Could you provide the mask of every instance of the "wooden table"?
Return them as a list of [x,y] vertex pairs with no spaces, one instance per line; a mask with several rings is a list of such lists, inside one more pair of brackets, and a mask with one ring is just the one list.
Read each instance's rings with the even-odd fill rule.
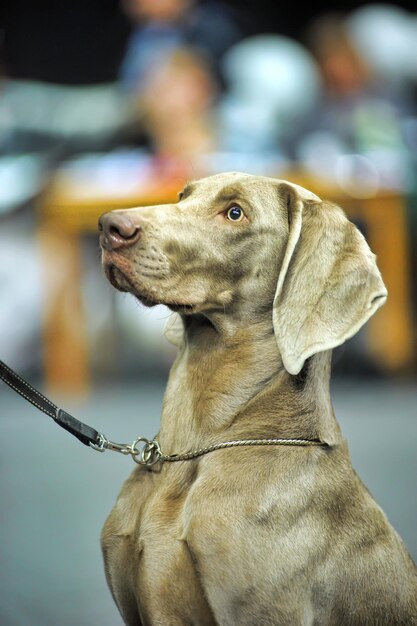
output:
[[[186,177],[154,179],[125,195],[110,196],[76,188],[58,174],[51,182],[39,202],[39,234],[42,252],[45,290],[44,335],[45,370],[47,385],[55,391],[78,393],[87,392],[90,383],[89,352],[81,293],[82,277],[80,242],[83,235],[97,233],[97,219],[103,212],[117,208],[157,204],[174,201]],[[353,198],[327,182],[313,180],[301,172],[293,171],[278,175],[306,187],[322,197],[333,201],[343,207],[349,218],[365,227],[368,241],[378,258],[378,264],[389,293],[388,301],[368,323],[367,341],[370,355],[388,372],[394,373],[408,368],[413,361],[415,345],[410,293],[410,272],[407,218],[404,200],[400,194],[386,191],[370,198]]]

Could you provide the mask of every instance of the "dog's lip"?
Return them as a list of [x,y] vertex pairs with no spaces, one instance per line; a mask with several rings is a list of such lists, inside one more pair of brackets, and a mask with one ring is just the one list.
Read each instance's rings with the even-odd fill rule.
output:
[[118,291],[131,293],[134,296],[142,303],[148,306],[164,305],[176,312],[189,314],[193,312],[196,305],[177,302],[171,302],[160,300],[156,300],[146,293],[141,293],[135,288],[122,270],[118,266],[113,263],[106,263],[104,266],[105,273],[109,281]]
[[[118,290],[123,292],[127,292],[134,291],[133,287],[130,282],[127,278],[123,271],[120,270],[115,264],[111,263],[106,263],[104,266],[105,273],[108,279],[112,286]],[[123,283],[127,283],[127,286],[123,285]]]
[[150,307],[159,305],[163,305],[169,308],[173,311],[179,313],[190,314],[194,312],[196,305],[193,304],[175,303],[162,300],[156,300],[146,294],[141,294],[135,290],[131,292],[141,303],[145,305]]

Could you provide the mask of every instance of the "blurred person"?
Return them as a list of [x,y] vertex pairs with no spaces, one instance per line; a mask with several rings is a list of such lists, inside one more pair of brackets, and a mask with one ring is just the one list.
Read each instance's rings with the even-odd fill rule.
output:
[[304,128],[300,129],[296,152],[298,159],[318,174],[325,172],[342,179],[344,175],[338,168],[346,169],[338,158],[344,155],[360,155],[347,169],[356,170],[356,183],[360,183],[361,176],[370,178],[371,187],[378,187],[381,178],[388,187],[401,188],[405,184],[404,177],[407,167],[404,141],[402,135],[401,122],[411,104],[399,94],[389,82],[381,79],[363,56],[350,35],[345,16],[337,14],[324,14],[312,23],[308,32],[309,46],[319,65],[323,80],[322,98]]
[[143,90],[138,95],[139,105],[152,150],[160,159],[190,159],[194,166],[193,158],[213,150],[216,145],[214,113],[213,107],[217,92],[215,80],[209,65],[203,56],[190,48],[178,48],[165,58],[144,83]]
[[402,116],[400,121],[402,134],[407,148],[410,171],[407,182],[407,187],[415,192],[417,188],[416,178],[417,168],[417,22],[416,15],[397,5],[376,3],[362,6],[353,11],[347,16],[346,25],[351,38],[379,80],[390,86],[391,93],[395,94],[397,103],[401,103]]
[[123,5],[133,24],[133,31],[129,40],[125,56],[120,69],[120,79],[123,86],[129,91],[139,91],[146,77],[154,71],[165,56],[170,54],[176,47],[189,46],[199,50],[208,57],[219,80],[221,80],[220,61],[225,52],[241,37],[241,32],[231,8],[215,2],[202,3],[197,0],[123,0]]

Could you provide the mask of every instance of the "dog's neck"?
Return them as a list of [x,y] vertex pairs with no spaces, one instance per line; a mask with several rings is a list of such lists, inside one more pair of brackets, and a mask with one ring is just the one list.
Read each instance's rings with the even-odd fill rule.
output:
[[332,410],[329,387],[331,351],[310,357],[298,376],[291,376],[285,369],[280,356],[271,321],[267,316],[248,326],[247,321],[222,328],[201,317],[184,318],[185,341],[171,370],[164,400],[160,434],[161,445],[166,453],[179,453],[214,442],[230,439],[286,437],[291,438],[318,439],[331,444],[339,438],[339,429]]

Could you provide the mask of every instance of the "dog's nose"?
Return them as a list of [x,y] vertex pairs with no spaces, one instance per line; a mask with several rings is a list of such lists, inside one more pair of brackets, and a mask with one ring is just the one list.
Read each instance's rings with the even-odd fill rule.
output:
[[114,250],[129,247],[133,245],[139,240],[141,233],[141,227],[134,223],[130,217],[122,212],[108,212],[100,217],[98,226],[100,233],[100,245],[107,250]]

